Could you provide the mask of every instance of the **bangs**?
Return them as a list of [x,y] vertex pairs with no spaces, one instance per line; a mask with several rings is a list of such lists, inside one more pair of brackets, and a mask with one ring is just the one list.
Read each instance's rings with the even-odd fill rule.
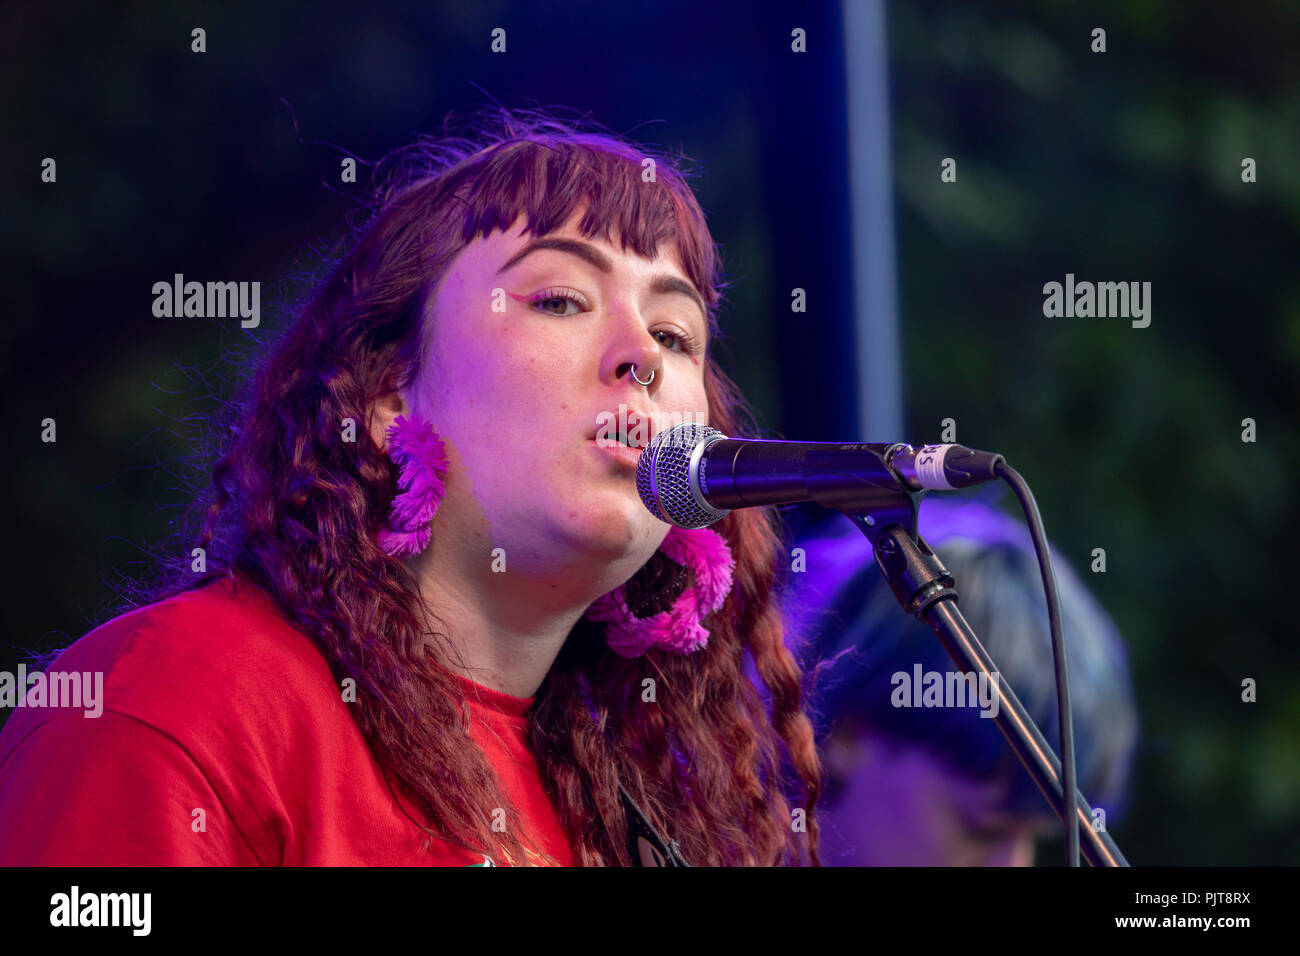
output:
[[580,210],[586,210],[577,228],[586,239],[600,238],[647,258],[655,258],[662,243],[676,243],[682,270],[706,302],[710,332],[716,333],[717,309],[722,297],[717,252],[701,211],[681,172],[666,161],[601,134],[580,134],[561,138],[539,135],[498,143],[472,156],[447,173],[447,186],[463,219],[461,238],[466,243],[514,225],[523,216],[525,233],[538,238],[557,231]]

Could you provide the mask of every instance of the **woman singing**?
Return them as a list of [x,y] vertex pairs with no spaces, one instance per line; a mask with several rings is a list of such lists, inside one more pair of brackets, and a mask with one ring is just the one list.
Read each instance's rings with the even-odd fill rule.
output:
[[[51,662],[47,674],[103,675],[102,713],[39,705],[31,691],[0,733],[0,864],[772,865],[817,860],[813,811],[823,780],[773,591],[783,551],[769,511],[744,509],[699,532],[670,528],[641,505],[635,482],[636,449],[671,421],[699,421],[736,436],[747,408],[711,355],[722,288],[717,249],[681,168],[620,138],[533,111],[480,116],[466,134],[421,140],[379,164],[367,215],[223,417],[211,482],[195,511],[203,519],[146,591]],[[786,760],[803,786],[791,800],[781,791]]]

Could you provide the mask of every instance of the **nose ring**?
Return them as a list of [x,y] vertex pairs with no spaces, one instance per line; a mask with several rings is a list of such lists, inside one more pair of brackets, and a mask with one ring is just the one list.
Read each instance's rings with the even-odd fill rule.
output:
[[631,368],[631,374],[634,380],[639,384],[643,386],[648,386],[653,382],[655,375],[655,370],[652,369],[649,379],[643,382],[636,375],[636,367],[634,363]]

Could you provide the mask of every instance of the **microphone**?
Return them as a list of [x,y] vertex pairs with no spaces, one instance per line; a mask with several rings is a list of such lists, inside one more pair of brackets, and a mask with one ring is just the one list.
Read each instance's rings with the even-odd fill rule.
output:
[[812,501],[838,510],[868,508],[896,502],[898,494],[965,488],[997,479],[995,469],[1004,456],[955,444],[925,445],[918,449],[903,443],[840,443],[728,438],[716,429],[688,421],[658,433],[643,450],[637,462],[637,487],[644,505],[660,520],[688,529],[707,527],[737,508]]

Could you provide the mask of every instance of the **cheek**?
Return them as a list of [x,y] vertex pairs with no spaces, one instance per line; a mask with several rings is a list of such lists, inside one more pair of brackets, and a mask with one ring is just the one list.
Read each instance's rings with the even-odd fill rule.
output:
[[[435,427],[453,443],[477,483],[509,483],[541,467],[553,440],[558,441],[578,427],[566,384],[580,380],[573,349],[566,350],[556,334],[539,334],[538,330],[488,311],[474,335],[445,335],[439,343],[440,355],[434,366],[437,378],[429,380],[430,407],[438,411]],[[518,468],[501,469],[504,461],[514,461]]]
[[433,336],[426,365],[427,391],[446,415],[458,416],[471,409],[483,410],[498,403],[509,403],[513,387],[521,387],[530,373],[527,357],[521,354],[519,332],[499,315],[485,309],[475,313],[460,311],[461,319],[443,323]]
[[678,381],[670,388],[666,385],[665,390],[658,395],[658,404],[666,410],[670,410],[682,417],[678,420],[685,420],[703,424],[710,424],[707,397],[702,380]]

